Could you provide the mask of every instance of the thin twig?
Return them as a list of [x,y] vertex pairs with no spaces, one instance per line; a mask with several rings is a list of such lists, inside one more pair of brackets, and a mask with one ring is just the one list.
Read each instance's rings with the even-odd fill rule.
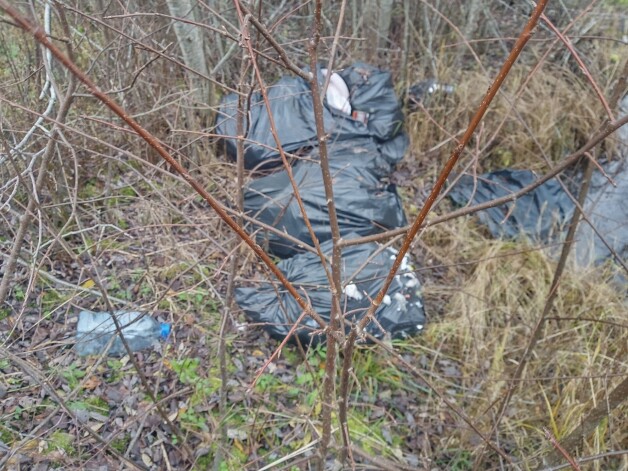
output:
[[614,120],[614,116],[612,111],[601,90],[577,52],[567,37],[566,38],[547,17],[543,14],[541,18],[560,40],[569,51],[578,64],[581,70],[593,88],[604,108],[610,121]]
[[562,447],[558,441],[553,435],[547,428],[543,427],[543,430],[547,439],[548,439],[556,451],[562,455],[567,461],[574,471],[581,471],[580,467],[571,455]]
[[[323,108],[319,87],[317,70],[318,64],[317,53],[320,37],[322,4],[321,0],[316,0],[314,8],[314,17],[309,48],[310,66],[312,73],[310,84],[319,149],[320,164],[324,189],[326,198],[332,242],[332,276],[330,287],[332,301],[330,313],[330,319],[326,334],[326,342],[327,346],[325,362],[325,372],[323,380],[322,403],[322,434],[319,449],[319,459],[318,466],[321,471],[325,468],[328,447],[331,439],[332,417],[336,379],[337,338],[344,330],[341,320],[342,313],[340,304],[341,286],[341,249],[339,243],[341,236],[335,204],[333,188],[333,182],[330,170],[327,148],[327,134],[324,127]],[[328,70],[329,76],[332,71]]]
[[212,208],[226,223],[262,260],[273,273],[282,283],[299,304],[323,329],[327,323],[308,305],[260,246],[253,241],[250,237],[225,211],[222,207],[207,191],[202,184],[195,180],[183,166],[169,154],[160,141],[126,113],[120,106],[104,93],[66,56],[54,45],[48,39],[43,31],[24,17],[5,0],[0,0],[0,7],[24,29],[32,34],[35,39],[50,50],[54,56],[88,88],[92,94],[122,119],[164,159]]
[[[352,362],[352,356],[355,343],[358,338],[364,335],[364,330],[381,304],[383,299],[415,237],[421,227],[461,154],[487,110],[489,106],[530,37],[535,26],[547,3],[547,0],[541,0],[537,4],[530,18],[493,83],[489,88],[486,95],[472,119],[460,142],[445,165],[423,207],[414,222],[409,229],[392,267],[381,289],[371,304],[366,314],[351,330],[344,346],[344,357],[341,378],[341,396],[342,402],[340,407],[346,411],[349,386],[349,373]],[[511,460],[504,454],[507,460]]]
[[[426,228],[460,217],[515,201],[519,198],[537,188],[558,175],[578,161],[587,152],[594,148],[615,131],[628,123],[628,114],[610,123],[603,123],[597,132],[579,149],[554,166],[552,169],[534,182],[511,194],[479,204],[459,209],[430,220],[423,224],[421,228]],[[378,234],[352,239],[344,239],[340,242],[343,247],[371,242],[377,242],[391,238],[401,234],[406,234],[411,227],[410,225],[397,229],[391,230]]]
[[[575,236],[577,227],[582,213],[579,208],[575,208],[565,241],[562,247],[560,256],[543,310],[532,332],[524,353],[517,363],[517,367],[511,378],[517,380],[521,378],[528,363],[528,361],[540,338],[542,329],[549,314],[553,307],[554,301],[558,293],[559,284],[566,265],[567,259],[574,243]],[[492,436],[496,431],[505,413],[514,392],[521,383],[520,381],[512,381],[509,386],[497,412],[495,420],[489,435]],[[582,207],[588,193],[593,169],[593,165],[588,160],[581,188],[578,197],[578,202]]]

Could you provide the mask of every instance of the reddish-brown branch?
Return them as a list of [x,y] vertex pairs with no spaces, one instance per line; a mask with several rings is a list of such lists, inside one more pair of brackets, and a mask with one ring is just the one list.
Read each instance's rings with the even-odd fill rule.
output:
[[570,454],[562,447],[558,441],[548,429],[544,427],[543,429],[546,437],[550,442],[557,452],[559,452],[568,462],[574,471],[582,471],[578,464]]
[[547,0],[541,0],[535,8],[529,20],[507,59],[477,110],[460,142],[445,165],[423,207],[414,222],[411,226],[393,265],[391,271],[387,277],[382,288],[373,302],[367,313],[358,326],[358,331],[362,332],[381,303],[414,238],[424,222],[427,215],[431,209],[433,204],[444,186],[447,179],[457,162],[461,154],[487,110],[489,106],[531,35],[536,24],[547,3]]
[[[511,194],[479,204],[459,209],[425,222],[421,228],[429,227],[460,217],[468,215],[508,203],[513,202],[524,195],[532,191],[561,173],[575,163],[589,151],[600,143],[615,131],[628,123],[628,115],[620,118],[612,122],[603,124],[600,130],[591,137],[587,143],[578,150],[553,167],[550,171],[534,182]],[[352,239],[344,239],[340,242],[343,247],[371,242],[378,242],[403,234],[407,233],[411,226],[406,226],[401,228],[392,230],[379,234]]]
[[512,50],[472,119],[460,142],[445,165],[423,207],[414,222],[409,229],[401,248],[387,277],[380,291],[372,303],[364,317],[352,329],[345,343],[340,395],[343,401],[341,408],[346,408],[349,385],[349,375],[345,374],[351,368],[353,349],[357,338],[364,335],[364,330],[380,305],[415,237],[445,184],[448,177],[459,159],[461,154],[508,74],[531,35],[547,3],[547,0],[541,0],[537,4],[528,22],[521,33]]
[[566,38],[544,14],[541,18],[565,46],[569,51],[578,64],[581,70],[593,88],[604,108],[607,114],[609,120],[614,120],[614,116],[610,107],[597,83],[592,76],[588,69],[567,37]]
[[108,96],[104,93],[65,55],[53,44],[47,38],[45,32],[28,20],[4,0],[0,0],[0,7],[22,28],[31,33],[36,40],[50,50],[54,57],[86,86],[90,92],[124,121],[178,173],[212,208],[220,217],[262,260],[286,288],[299,304],[323,329],[327,324],[298,293],[294,287],[258,244],[254,242],[251,238],[225,211],[220,204],[209,194],[205,188],[188,173],[183,166],[170,155],[158,139],[145,129]]

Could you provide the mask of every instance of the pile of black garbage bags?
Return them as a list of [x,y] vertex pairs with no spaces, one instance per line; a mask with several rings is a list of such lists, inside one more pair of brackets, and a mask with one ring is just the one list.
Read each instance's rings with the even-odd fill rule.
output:
[[[328,154],[341,236],[346,239],[374,234],[407,224],[401,201],[389,178],[396,164],[404,157],[409,141],[403,130],[403,112],[393,87],[390,73],[364,63],[357,64],[332,74],[324,102],[324,125],[328,140]],[[270,106],[282,147],[290,159],[292,171],[310,222],[325,254],[331,259],[331,230],[320,164],[317,134],[309,83],[298,77],[284,77],[268,88]],[[296,201],[291,183],[281,161],[270,127],[269,116],[261,95],[255,92],[250,99],[250,111],[246,119],[245,166],[258,176],[246,185],[244,195],[245,213],[311,246],[312,240]],[[396,253],[374,243],[343,248],[342,257],[343,308],[346,320],[355,321],[363,316],[393,263]],[[280,259],[278,266],[321,316],[328,321],[331,307],[331,297],[326,274],[317,255],[302,250],[299,245],[267,230],[254,227],[258,243]],[[400,337],[414,334],[424,329],[425,317],[420,285],[407,258],[367,331],[377,337]],[[276,280],[266,280],[253,285],[237,287],[236,300],[251,322],[261,324],[273,337],[284,338],[303,311]],[[228,156],[235,159],[237,100],[236,95],[227,95],[221,104],[216,128]],[[312,319],[304,318],[295,333],[306,344],[321,341],[321,335],[311,335],[320,328]],[[327,71],[321,68],[318,72],[319,83],[324,84]]]
[[[598,161],[603,170],[594,172],[583,208],[585,216],[578,226],[575,236],[573,252],[577,266],[586,267],[620,259],[625,262],[628,258],[628,126],[623,126],[612,137],[615,151],[604,156]],[[478,213],[479,221],[486,226],[495,238],[525,238],[535,243],[559,246],[564,240],[576,206],[575,202],[582,183],[583,173],[581,168],[576,167],[561,175],[560,179],[553,178],[514,201]],[[537,180],[538,175],[529,170],[502,169],[475,177],[468,175],[462,176],[450,190],[449,196],[457,205],[479,204],[512,194]],[[628,94],[620,104],[620,115],[628,115]]]

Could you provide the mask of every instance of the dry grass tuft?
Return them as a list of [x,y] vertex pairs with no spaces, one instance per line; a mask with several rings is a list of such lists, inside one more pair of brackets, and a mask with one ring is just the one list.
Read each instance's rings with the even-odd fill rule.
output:
[[[461,366],[459,403],[481,430],[490,431],[495,419],[493,407],[501,402],[517,363],[527,346],[531,333],[542,311],[551,284],[555,262],[548,253],[553,251],[528,244],[485,239],[469,220],[456,222],[446,227],[435,227],[422,239],[432,257],[448,264],[458,277],[462,276],[454,290],[428,284],[426,296],[443,296],[448,299],[442,318],[430,325],[422,346]],[[613,271],[610,267],[585,269],[572,266],[563,277],[549,322],[544,325],[542,337],[525,371],[523,379],[512,399],[499,429],[500,442],[507,448],[513,448],[520,459],[528,459],[544,448],[543,427],[548,427],[559,440],[576,428],[589,410],[620,382],[626,368],[625,359],[628,334],[625,323],[626,297],[613,281]],[[594,436],[587,438],[582,454],[597,454],[609,449],[620,449],[627,425],[625,405],[612,413],[609,420],[600,427]],[[477,447],[476,438],[469,431],[461,430],[458,435],[462,448]]]

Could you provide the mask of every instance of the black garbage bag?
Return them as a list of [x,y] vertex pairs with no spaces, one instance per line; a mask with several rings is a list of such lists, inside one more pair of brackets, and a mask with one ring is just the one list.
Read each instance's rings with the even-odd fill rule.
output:
[[[355,322],[363,317],[380,288],[394,261],[396,253],[393,249],[383,249],[377,244],[372,243],[344,248],[342,252],[342,273],[343,293],[341,303],[347,320]],[[376,322],[371,322],[365,331],[381,339],[386,333],[396,338],[414,335],[422,330],[426,321],[420,283],[406,257],[382,304],[376,312],[375,317]],[[255,287],[238,287],[235,292],[237,302],[251,322],[260,324],[274,337],[281,340],[285,337],[301,314],[302,310],[291,295],[277,282],[263,282]],[[332,305],[328,280],[317,254],[305,253],[279,262],[278,267],[300,293],[304,292],[316,312],[328,322]],[[295,333],[303,344],[318,343],[324,339],[321,335],[311,336],[312,332],[319,329],[318,323],[305,315]],[[330,258],[333,244],[329,241],[321,245],[323,252]]]
[[[493,236],[514,238],[522,235],[532,240],[548,244],[563,241],[575,207],[572,201],[556,179],[552,179],[513,202],[479,212],[478,216],[482,224],[486,225]],[[583,209],[589,220],[618,256],[625,260],[628,256],[628,158],[627,160],[602,163],[606,174],[595,172]],[[470,176],[463,176],[450,191],[449,196],[457,205],[480,204],[513,193],[530,184],[538,178],[529,170],[501,170],[479,176],[476,181]],[[612,257],[612,253],[587,222],[581,219],[576,235],[574,251],[578,265],[585,266],[599,263]],[[578,184],[571,184],[570,189],[572,195],[577,196]],[[614,181],[615,185],[611,184],[606,175]],[[582,176],[575,176],[576,181]]]
[[[493,237],[503,237],[514,238],[522,235],[537,241],[547,243],[555,239],[571,216],[575,206],[562,189],[558,181],[552,179],[513,202],[476,213],[482,224],[487,226]],[[526,170],[502,170],[475,177],[464,175],[449,192],[449,196],[456,204],[463,206],[469,203],[473,205],[482,203],[511,194],[534,182],[537,178],[533,172]]]
[[[626,160],[607,163],[603,165],[605,172],[613,181],[615,185],[611,184],[605,175],[597,172],[593,176],[590,189],[584,207],[585,213],[590,222],[603,237],[613,251],[624,261],[628,260],[628,154]],[[613,256],[609,249],[586,221],[581,220],[576,233],[575,251],[577,263],[582,266],[599,263]]]
[[[387,175],[391,169],[370,140],[361,140],[337,142],[329,148],[330,171],[333,179],[335,205],[342,238],[353,232],[361,236],[373,234],[384,230],[403,226],[407,223],[401,201],[394,186],[381,182],[377,175]],[[244,196],[245,212],[258,220],[281,230],[312,246],[313,241],[305,224],[286,171],[284,170],[253,181],[246,186]],[[320,243],[331,239],[331,234],[327,204],[319,163],[314,153],[311,160],[302,160],[293,165],[293,174],[313,229]],[[276,234],[268,231],[261,230],[257,232],[257,242],[281,258],[289,257],[300,251],[298,247]]]
[[[325,100],[324,117],[325,130],[333,141],[372,137],[383,147],[381,153],[392,165],[402,159],[409,141],[402,131],[403,117],[399,101],[394,91],[390,73],[366,64],[358,63],[338,73],[346,82],[349,91],[352,109],[361,113],[359,118],[344,114],[329,107]],[[284,77],[268,89],[268,97],[279,138],[285,151],[292,152],[317,145],[316,128],[309,84],[299,77]],[[260,93],[252,93],[250,112],[245,126],[248,130],[245,146],[245,165],[247,169],[276,166],[281,163],[272,134],[267,111]],[[238,98],[235,94],[230,94],[223,99],[218,111],[216,122],[216,133],[222,137],[228,157],[236,158],[236,119]],[[323,84],[324,76],[319,72],[319,83]]]

